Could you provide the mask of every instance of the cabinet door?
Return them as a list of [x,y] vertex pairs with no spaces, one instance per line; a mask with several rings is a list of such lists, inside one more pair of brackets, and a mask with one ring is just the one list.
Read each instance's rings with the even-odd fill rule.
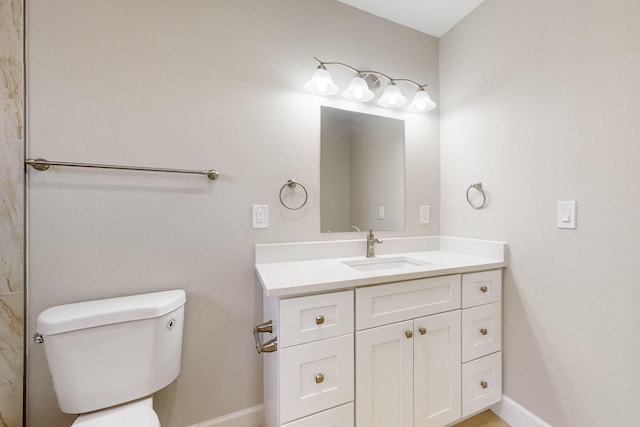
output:
[[439,427],[459,419],[461,415],[461,345],[460,341],[461,321],[460,310],[421,318],[414,320],[414,427]]
[[409,321],[357,332],[356,337],[356,427],[413,427],[413,321]]

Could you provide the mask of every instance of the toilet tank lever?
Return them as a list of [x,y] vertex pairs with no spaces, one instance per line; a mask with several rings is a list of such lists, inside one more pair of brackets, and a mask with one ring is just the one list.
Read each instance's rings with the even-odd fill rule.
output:
[[36,344],[41,344],[45,341],[44,340],[43,336],[39,333],[36,332],[33,336],[33,339]]

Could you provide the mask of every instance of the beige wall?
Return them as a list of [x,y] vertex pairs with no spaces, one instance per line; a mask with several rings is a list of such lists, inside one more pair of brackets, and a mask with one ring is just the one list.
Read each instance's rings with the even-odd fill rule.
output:
[[0,2],[0,100],[0,427],[22,427],[23,377],[23,334],[24,320],[23,311],[24,289],[24,198],[23,161],[24,157],[23,108],[23,5],[21,0]]
[[[321,234],[319,210],[320,104],[406,119],[407,191],[405,232],[378,233],[383,237],[439,234],[439,111],[422,115],[394,112],[310,95],[301,88],[316,66],[313,55],[430,83],[432,96],[438,101],[438,40],[329,0],[221,1],[203,0],[173,1],[31,0],[27,12],[29,155],[55,160],[220,170],[221,178],[215,182],[196,176],[170,176],[129,172],[53,168],[46,172],[29,171],[29,335],[34,332],[35,315],[48,307],[68,302],[179,287],[188,291],[182,371],[178,381],[157,395],[156,405],[164,427],[182,427],[262,403],[261,357],[255,353],[251,328],[261,317],[261,290],[254,273],[253,245],[257,243],[351,238],[354,234]],[[28,414],[30,427],[69,425],[70,417],[58,413],[42,346],[29,345]],[[288,178],[296,178],[310,190],[309,204],[301,211],[289,211],[279,205],[278,191]],[[268,230],[250,229],[251,204],[269,204]],[[419,205],[432,206],[432,224],[419,225]]]
[[[638,309],[640,302],[640,32],[640,3],[634,0],[607,1],[603,0],[528,1],[488,0],[440,40],[442,195],[442,234],[506,240],[509,244],[511,263],[506,273],[504,296],[504,393],[556,427],[636,426],[640,417],[640,318]],[[577,230],[556,229],[556,202],[563,200],[577,200]],[[467,206],[464,193],[469,184],[481,181],[491,197],[487,208],[477,211]]]

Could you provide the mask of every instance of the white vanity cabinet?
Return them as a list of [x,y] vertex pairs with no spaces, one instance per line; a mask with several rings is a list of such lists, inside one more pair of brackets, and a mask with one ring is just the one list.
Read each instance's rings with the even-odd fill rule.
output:
[[501,313],[502,271],[498,269],[471,273],[455,274],[360,287],[352,290],[289,298],[264,298],[264,313],[273,323],[273,335],[278,337],[278,351],[264,354],[264,391],[266,427],[442,427],[486,408],[502,399]]
[[278,337],[278,350],[271,353],[264,353],[264,381],[265,427],[353,427],[354,417],[353,403],[354,393],[354,327],[353,290],[285,299],[264,298],[264,313],[273,323],[273,335]]

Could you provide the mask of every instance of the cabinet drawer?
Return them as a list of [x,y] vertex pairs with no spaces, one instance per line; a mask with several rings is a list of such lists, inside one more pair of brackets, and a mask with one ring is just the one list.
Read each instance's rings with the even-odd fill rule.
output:
[[501,352],[493,354],[462,365],[462,416],[465,417],[488,407],[498,402],[502,399],[502,365]]
[[352,401],[350,403],[334,408],[282,425],[282,427],[354,427],[354,405]]
[[280,422],[284,423],[352,401],[354,397],[354,349],[353,334],[286,348],[280,350]]
[[462,307],[466,308],[494,302],[501,301],[502,279],[502,270],[492,270],[483,272],[464,274],[462,277]]
[[380,285],[356,289],[356,329],[360,330],[415,318],[460,308],[461,304],[461,295],[460,286],[461,278],[459,274],[446,276],[398,282],[385,285]]
[[501,303],[498,302],[490,304],[462,310],[462,362],[464,363],[501,350],[502,337],[501,332]]
[[333,293],[287,299],[280,302],[280,334],[279,339],[280,347],[283,348],[295,345],[339,336],[352,333],[354,326],[353,290]]

